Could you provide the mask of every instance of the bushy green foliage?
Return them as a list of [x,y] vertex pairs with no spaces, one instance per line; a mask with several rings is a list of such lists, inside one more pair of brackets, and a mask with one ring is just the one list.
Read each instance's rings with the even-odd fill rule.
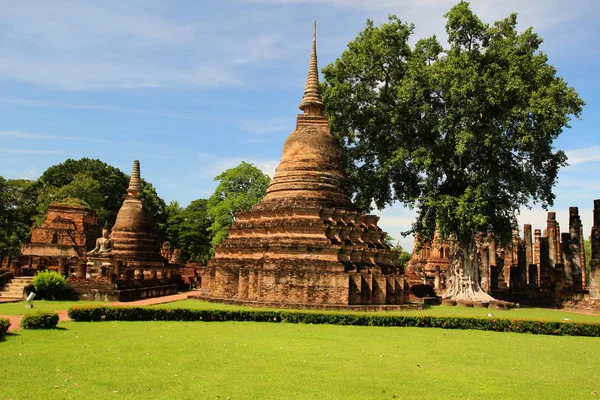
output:
[[518,32],[516,13],[491,24],[483,23],[472,11],[467,2],[461,1],[445,15],[448,45],[444,46],[434,37],[411,41],[414,27],[392,15],[386,24],[375,26],[371,20],[335,62],[324,68],[323,98],[333,131],[343,141],[346,163],[359,206],[368,209],[373,202],[380,208],[397,201],[416,207],[419,212],[411,230],[425,239],[432,238],[435,228],[445,237],[455,233],[460,241],[472,239],[474,234],[491,228],[504,243],[511,240],[513,219],[520,208],[533,201],[545,206],[552,205],[555,196],[552,191],[559,169],[566,165],[566,154],[554,147],[554,142],[569,124],[570,119],[581,115],[584,103],[573,88],[562,79],[540,48],[542,40],[531,28]]
[[183,208],[175,201],[171,202],[166,208],[167,216],[167,235],[172,247],[181,249],[183,260],[202,263],[206,263],[210,257],[212,248],[211,245],[211,235],[208,230],[212,222],[208,216],[207,199],[198,199],[191,202],[187,207]]
[[0,176],[0,263],[4,258],[20,254],[21,245],[29,236],[32,219],[35,214],[35,205],[27,194],[31,185],[31,181],[22,179],[12,180],[7,180]]
[[8,319],[0,318],[0,338],[4,337],[6,334],[10,325],[11,325],[9,320]]
[[131,307],[107,307],[76,307],[69,309],[69,317],[76,321],[202,321],[206,322],[223,321],[286,322],[293,323],[371,326],[406,327],[429,327],[447,329],[466,329],[551,335],[580,336],[589,336],[596,337],[600,336],[600,323],[574,323],[554,321],[544,321],[490,318],[471,318],[416,316],[379,315],[367,314],[323,313],[292,311],[206,310],[188,309],[181,308],[167,309]]
[[227,237],[229,228],[235,219],[236,212],[250,210],[250,208],[265,196],[267,188],[270,182],[270,178],[259,169],[250,163],[243,162],[235,168],[227,170],[213,179],[220,182],[208,201],[208,215],[212,220],[212,224],[209,229],[212,235],[212,245],[218,245]]
[[38,312],[38,313],[27,315],[25,315],[21,321],[21,327],[24,329],[51,329],[55,328],[58,323],[59,319],[59,315],[54,312]]
[[47,298],[52,298],[61,292],[65,289],[67,283],[67,279],[62,275],[57,272],[48,270],[39,272],[34,276],[32,283],[35,288],[36,292],[40,297]]

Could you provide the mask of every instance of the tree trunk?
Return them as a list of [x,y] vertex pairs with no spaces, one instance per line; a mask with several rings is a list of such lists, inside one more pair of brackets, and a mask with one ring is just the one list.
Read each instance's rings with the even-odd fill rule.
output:
[[449,240],[449,263],[447,284],[447,288],[442,296],[444,299],[483,302],[494,300],[491,296],[484,292],[479,283],[479,266],[476,243],[473,237],[459,237],[452,235]]

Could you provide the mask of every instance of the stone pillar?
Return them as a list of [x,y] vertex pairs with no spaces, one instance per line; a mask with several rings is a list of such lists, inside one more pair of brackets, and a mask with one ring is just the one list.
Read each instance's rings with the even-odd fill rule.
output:
[[87,269],[87,261],[81,261],[79,264],[78,268],[78,272],[77,275],[79,278],[86,279]]
[[523,286],[527,286],[528,280],[528,267],[526,255],[526,248],[524,242],[519,242],[517,257],[518,272],[520,275],[519,280]]
[[585,253],[584,232],[583,225],[584,224],[580,223],[580,231],[579,235],[580,239],[580,255],[581,259],[582,279],[582,287],[584,288],[588,286],[588,282],[589,278],[587,275],[587,271],[586,266],[587,258]]
[[490,269],[490,293],[492,293],[496,288],[497,290],[499,286],[498,277],[499,272],[497,266],[491,266]]
[[440,266],[436,266],[435,268],[434,277],[434,288],[436,291],[442,290],[441,285],[441,279]]
[[570,242],[571,236],[570,234],[565,232],[566,233],[562,233],[561,238],[562,240],[560,244],[561,245],[564,263],[563,262],[564,277],[566,289],[571,290],[573,289],[573,275],[572,258]]
[[153,269],[151,272],[151,279],[153,280],[157,280],[158,274],[156,269]]
[[553,271],[554,279],[554,296],[556,300],[560,301],[564,300],[564,297],[567,289],[566,284],[566,278],[564,266],[560,264],[556,264]]
[[524,224],[524,235],[523,240],[524,238],[525,254],[525,262],[527,266],[534,264],[533,257],[533,249],[532,232],[532,228],[531,224]]
[[572,259],[571,264],[573,276],[573,290],[581,290],[582,286],[582,274],[581,251],[580,245],[581,241],[580,235],[581,231],[581,222],[577,207],[569,207],[569,234],[570,236],[569,247]]
[[562,265],[563,261],[562,250],[560,245],[561,237],[561,232],[560,225],[558,221],[556,221],[556,238],[557,248],[556,246],[557,254],[556,263],[561,263]]
[[550,291],[552,287],[553,276],[552,275],[552,269],[550,268],[549,255],[549,237],[540,237],[540,248],[539,279],[539,289],[546,291]]
[[66,257],[60,257],[58,261],[58,272],[64,276],[67,277],[69,276],[69,265]]
[[530,264],[528,267],[528,284],[530,289],[534,290],[538,288],[538,266],[535,264]]
[[541,230],[539,229],[535,229],[534,234],[534,239],[532,249],[533,260],[533,264],[536,264],[538,268],[537,269],[538,273],[537,280],[538,284],[540,280],[540,250]]
[[490,274],[489,257],[489,247],[484,245],[480,248],[481,262],[480,278],[481,282],[481,287],[486,293],[490,293],[490,283],[489,278]]
[[14,275],[12,276],[16,277],[20,276],[21,272],[21,264],[19,259],[18,258],[14,258],[10,263],[10,272]]
[[559,242],[557,239],[557,231],[556,212],[548,212],[547,217],[547,222],[546,235],[548,239],[549,262],[550,268],[554,268],[556,263],[558,262],[557,257]]
[[493,233],[489,233],[488,236],[488,247],[489,263],[490,267],[493,266],[497,266],[496,251],[496,245],[495,236]]
[[590,271],[590,275],[588,280],[588,284],[590,299],[595,300],[600,300],[600,199],[594,200],[593,223],[591,231],[591,250]]
[[123,264],[122,260],[115,260],[113,263],[113,272],[117,277],[121,277],[123,275],[121,275],[123,268]]
[[134,271],[134,279],[139,280],[143,280],[144,278],[144,270],[141,268],[136,268]]

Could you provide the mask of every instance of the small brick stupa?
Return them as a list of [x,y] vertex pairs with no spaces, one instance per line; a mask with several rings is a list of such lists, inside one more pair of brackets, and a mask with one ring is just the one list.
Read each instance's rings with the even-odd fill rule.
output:
[[296,129],[285,142],[281,160],[265,197],[249,211],[238,213],[227,239],[215,249],[215,254],[202,278],[202,297],[252,304],[272,304],[300,306],[398,305],[405,302],[405,282],[395,262],[397,257],[384,242],[385,233],[377,226],[378,216],[361,214],[352,203],[346,189],[346,179],[342,169],[338,142],[330,133],[327,117],[322,114],[323,106],[319,91],[316,45],[316,37],[313,36],[312,52],[304,96],[299,107],[305,114],[298,115]]
[[135,160],[133,166],[132,174],[126,196],[118,213],[115,224],[112,230],[112,238],[114,242],[114,249],[111,254],[111,257],[123,261],[124,265],[135,268],[144,267],[148,268],[164,266],[164,261],[160,255],[160,248],[153,233],[150,216],[144,208],[141,197],[141,189],[140,166],[139,161]]

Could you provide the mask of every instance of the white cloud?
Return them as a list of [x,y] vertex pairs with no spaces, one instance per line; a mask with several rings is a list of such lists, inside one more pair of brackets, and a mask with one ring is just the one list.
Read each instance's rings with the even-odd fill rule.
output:
[[579,149],[567,150],[566,152],[568,159],[568,163],[572,166],[583,163],[598,161],[600,161],[600,146],[591,146],[585,148]]
[[272,178],[275,174],[275,170],[279,163],[279,160],[269,159],[263,159],[251,157],[234,157],[230,158],[216,158],[211,162],[207,162],[206,166],[201,172],[204,177],[213,178],[218,175],[227,170],[236,167],[243,161],[252,164],[268,175]]
[[35,149],[20,149],[4,148],[0,148],[0,153],[22,154],[28,154],[32,155],[39,154],[65,154],[64,152],[58,151],[43,150]]

